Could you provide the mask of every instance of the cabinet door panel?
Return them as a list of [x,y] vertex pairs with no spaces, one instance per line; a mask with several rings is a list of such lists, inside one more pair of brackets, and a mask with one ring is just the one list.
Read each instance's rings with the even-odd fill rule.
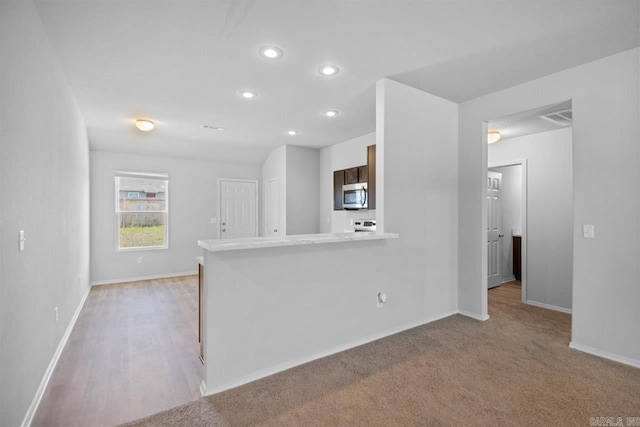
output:
[[342,192],[342,188],[344,184],[345,176],[345,172],[343,169],[338,171],[334,171],[334,184],[333,188],[334,194],[334,210],[343,210]]
[[345,172],[345,179],[344,183],[347,184],[353,184],[358,183],[358,167],[353,167],[355,168],[346,169]]
[[371,211],[376,208],[376,145],[372,145],[367,147],[367,155],[368,177],[368,207]]
[[365,166],[360,166],[358,169],[359,179],[358,183],[366,183],[368,180],[368,170],[369,170],[367,165],[363,165]]

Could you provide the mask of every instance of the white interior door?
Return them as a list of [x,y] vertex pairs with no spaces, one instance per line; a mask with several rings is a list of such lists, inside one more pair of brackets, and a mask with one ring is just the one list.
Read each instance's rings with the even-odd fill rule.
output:
[[488,288],[492,288],[501,284],[501,267],[500,263],[501,255],[501,241],[503,237],[501,223],[502,223],[501,216],[500,193],[502,182],[502,174],[496,172],[488,171],[487,182],[487,278]]
[[219,204],[220,208],[219,235],[220,238],[256,237],[258,233],[257,220],[257,181],[235,180],[223,179],[219,181],[219,192],[220,196]]
[[265,217],[265,221],[264,236],[279,236],[279,185],[278,178],[273,178],[266,181],[265,186],[265,209],[264,213]]

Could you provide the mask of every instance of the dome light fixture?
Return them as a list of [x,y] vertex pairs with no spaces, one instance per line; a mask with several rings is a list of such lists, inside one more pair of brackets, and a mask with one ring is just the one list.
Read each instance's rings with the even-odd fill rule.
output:
[[321,65],[323,66],[319,67],[318,72],[322,75],[327,76],[331,76],[336,75],[340,71],[338,67],[334,65]]
[[287,133],[291,136],[294,136],[298,134],[298,132],[297,131],[292,129],[293,130],[289,130]]
[[488,144],[492,144],[496,143],[501,140],[502,137],[499,131],[495,130],[490,130],[488,133],[487,138]]
[[248,90],[244,90],[239,92],[240,96],[241,96],[246,99],[251,99],[256,97],[257,95],[257,93]]
[[324,115],[331,118],[336,116],[340,113],[336,110],[328,110],[324,112]]
[[137,119],[135,123],[136,127],[141,131],[146,132],[151,131],[155,126],[154,122],[150,120],[146,119]]
[[282,49],[279,48],[274,46],[263,46],[259,51],[260,55],[265,58],[270,59],[279,59],[283,57],[283,53]]

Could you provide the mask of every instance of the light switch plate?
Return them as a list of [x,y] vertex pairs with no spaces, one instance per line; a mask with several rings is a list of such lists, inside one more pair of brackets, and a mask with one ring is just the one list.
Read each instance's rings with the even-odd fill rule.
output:
[[583,225],[583,237],[586,238],[595,238],[595,234],[594,225]]

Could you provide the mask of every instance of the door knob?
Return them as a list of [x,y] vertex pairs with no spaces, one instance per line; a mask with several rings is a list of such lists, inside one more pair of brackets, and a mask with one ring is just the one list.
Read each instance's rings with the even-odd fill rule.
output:
[[222,232],[225,232],[227,230],[224,228],[223,227]]
[[272,230],[277,233],[278,230],[276,229]]
[[226,222],[222,222],[223,227],[225,224],[226,226]]

